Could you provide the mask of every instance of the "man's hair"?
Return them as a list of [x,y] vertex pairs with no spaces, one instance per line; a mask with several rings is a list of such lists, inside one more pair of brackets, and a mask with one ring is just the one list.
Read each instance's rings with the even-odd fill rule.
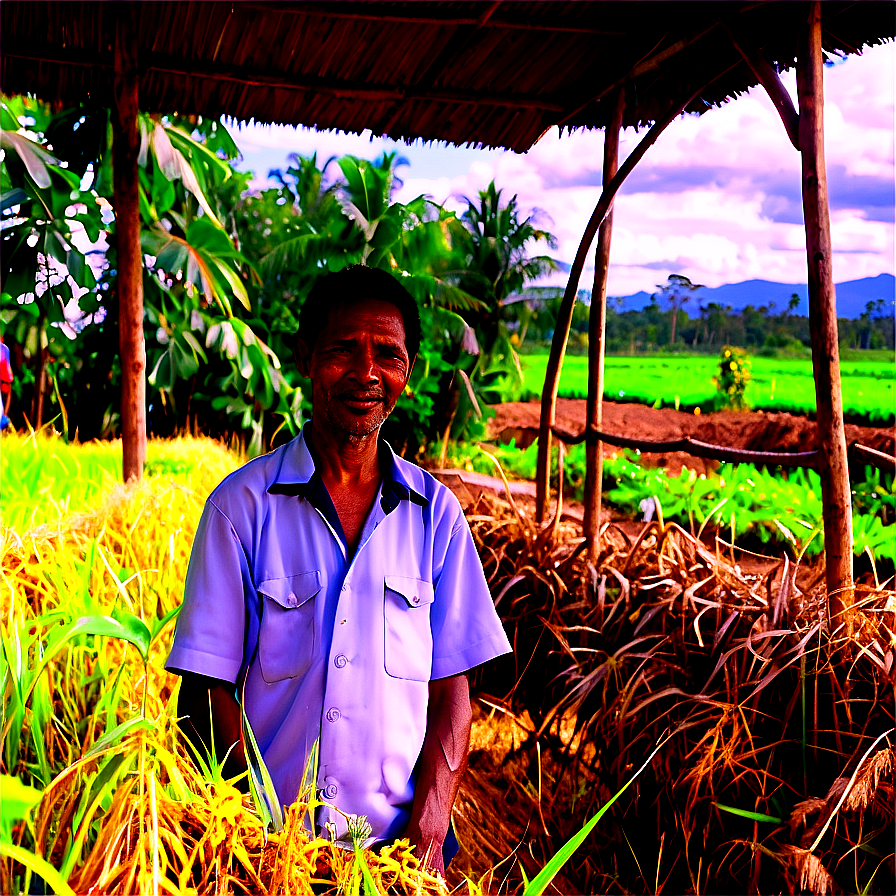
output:
[[335,308],[348,306],[365,299],[387,302],[396,306],[402,315],[405,332],[405,342],[409,357],[413,359],[418,353],[421,335],[420,315],[415,299],[399,281],[386,271],[361,265],[354,265],[334,273],[329,273],[318,279],[309,293],[300,311],[297,335],[312,353],[317,340],[329,321],[330,314]]

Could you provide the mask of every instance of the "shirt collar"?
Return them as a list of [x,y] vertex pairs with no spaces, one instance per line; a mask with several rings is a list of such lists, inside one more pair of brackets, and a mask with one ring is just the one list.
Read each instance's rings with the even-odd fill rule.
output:
[[[319,478],[316,473],[314,462],[305,440],[304,427],[302,432],[286,446],[281,464],[273,481],[267,488],[268,493],[294,496],[307,497],[314,487],[314,480]],[[382,438],[378,444],[380,464],[383,475],[381,504],[387,514],[397,507],[401,500],[406,500],[425,508],[430,501],[411,487],[406,478],[390,445]]]

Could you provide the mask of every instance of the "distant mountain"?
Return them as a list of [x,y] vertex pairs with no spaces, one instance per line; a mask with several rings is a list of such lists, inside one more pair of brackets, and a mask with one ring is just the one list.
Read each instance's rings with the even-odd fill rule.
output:
[[[694,299],[684,307],[693,317],[699,305],[714,303],[740,311],[749,304],[755,307],[766,306],[773,302],[776,313],[783,310],[794,293],[800,296],[801,301],[796,311],[797,315],[808,316],[807,286],[803,284],[790,284],[761,280],[750,280],[740,283],[723,285],[715,288],[703,287],[694,293]],[[859,279],[836,284],[838,317],[856,319],[863,313],[869,301],[883,300],[883,314],[893,314],[896,279],[892,274],[881,274],[876,277]],[[650,303],[650,293],[642,291],[622,298],[622,310],[641,310]]]

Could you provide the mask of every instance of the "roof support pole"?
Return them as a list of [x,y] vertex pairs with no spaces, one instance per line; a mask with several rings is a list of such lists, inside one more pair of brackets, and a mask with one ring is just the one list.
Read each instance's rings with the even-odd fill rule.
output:
[[547,517],[549,501],[549,484],[552,429],[555,422],[557,394],[562,363],[569,335],[579,282],[586,258],[598,229],[606,217],[615,197],[623,182],[666,127],[706,88],[704,84],[653,125],[639,144],[626,159],[609,183],[605,183],[597,205],[587,225],[571,268],[568,283],[559,309],[542,392],[536,477],[536,519],[540,524]]
[[139,136],[137,123],[139,74],[138,70],[135,4],[118,3],[115,42],[114,92],[113,197],[117,254],[117,286],[119,306],[119,342],[121,369],[121,429],[123,449],[123,481],[141,478],[146,452],[146,360],[143,326],[142,260],[140,242],[139,184],[138,173]]
[[809,4],[809,15],[800,37],[797,65],[797,83],[799,103],[799,141],[802,163],[802,193],[806,235],[810,330],[816,393],[819,443],[825,447],[820,453],[819,471],[821,475],[829,619],[832,629],[845,622],[847,634],[851,632],[850,609],[853,603],[852,551],[853,547],[851,502],[840,376],[838,337],[823,129],[823,68],[820,1]]
[[789,139],[795,148],[799,151],[799,117],[790,96],[777,73],[762,55],[755,49],[739,41],[724,21],[723,26],[731,39],[734,46],[759,80],[775,106],[782,120]]
[[[611,207],[599,229],[595,263],[595,273],[589,318],[588,387],[586,410],[586,431],[602,428],[602,397],[604,389],[607,284],[612,232],[613,215]],[[602,474],[603,464],[602,443],[586,441],[585,501],[583,526],[588,558],[595,563],[598,554],[602,496]],[[617,173],[619,140],[625,103],[624,89],[618,88],[613,119],[605,131],[602,183],[608,184]]]

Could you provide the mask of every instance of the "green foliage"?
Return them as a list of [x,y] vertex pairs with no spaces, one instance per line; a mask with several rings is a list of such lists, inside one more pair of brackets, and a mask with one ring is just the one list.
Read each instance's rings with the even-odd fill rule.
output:
[[[734,539],[749,539],[762,545],[789,546],[797,554],[816,555],[823,550],[821,487],[819,474],[811,469],[774,470],[759,468],[746,464],[721,464],[718,474],[704,475],[684,468],[678,477],[668,476],[663,469],[643,467],[632,454],[620,455],[605,465],[604,499],[628,513],[637,514],[644,499],[652,497],[657,501],[664,519],[678,522],[696,531],[710,524]],[[896,560],[896,525],[888,524],[866,505],[858,501],[854,511],[855,554],[863,553],[867,544],[876,559]],[[865,482],[879,480],[880,473],[868,469]],[[875,510],[879,513],[883,506],[882,501]]]
[[[274,187],[257,194],[247,190],[251,175],[235,172],[229,163],[238,150],[221,122],[166,115],[140,116],[139,195],[145,265],[144,294],[149,431],[163,436],[181,432],[197,421],[210,436],[246,435],[250,455],[266,449],[280,433],[295,435],[308,404],[302,380],[290,363],[301,303],[319,275],[356,263],[382,268],[400,279],[419,303],[425,328],[420,357],[390,426],[392,437],[403,450],[416,451],[453,420],[458,431],[478,426],[477,404],[501,399],[521,386],[522,374],[499,303],[529,280],[554,267],[550,258],[528,256],[529,244],[554,238],[520,216],[515,196],[505,205],[492,183],[460,218],[422,196],[404,204],[393,201],[396,168],[407,162],[390,153],[370,161],[347,155],[338,160],[339,179],[315,158],[293,157]],[[108,110],[82,106],[54,113],[36,100],[14,97],[3,104],[4,193],[3,324],[17,372],[12,408],[15,424],[39,426],[57,412],[66,436],[86,439],[115,433],[118,423],[116,252],[111,185],[111,136]],[[88,260],[88,251],[105,260],[97,278]]]
[[719,356],[717,376],[713,377],[713,382],[716,387],[722,407],[734,410],[745,410],[748,406],[745,396],[748,383],[751,379],[751,363],[746,353],[741,349],[731,346],[725,346]]
[[[821,488],[819,473],[809,469],[758,468],[748,464],[722,464],[717,474],[699,474],[684,467],[678,476],[669,476],[663,468],[643,466],[637,452],[623,452],[603,460],[603,499],[629,516],[638,517],[643,513],[642,502],[650,497],[656,500],[664,520],[677,522],[695,531],[710,525],[740,544],[744,539],[775,549],[786,547],[813,557],[823,550]],[[853,485],[854,554],[861,555],[869,548],[875,560],[896,560],[896,501],[892,476],[868,466],[863,479]],[[509,475],[533,481],[536,472],[537,442],[522,451],[512,443],[486,446],[460,443],[450,446],[447,456],[448,465],[494,476],[493,456]],[[570,446],[563,457],[564,493],[570,500],[584,501],[586,450],[584,444]],[[556,451],[552,458],[552,479],[556,481],[559,460]]]
[[671,331],[669,341],[670,345],[674,345],[676,341],[678,315],[683,306],[692,299],[695,291],[702,288],[702,284],[694,284],[687,276],[676,274],[670,274],[666,285],[658,287],[660,294],[668,305],[671,313]]
[[[635,355],[655,351],[697,351],[716,354],[724,344],[740,345],[752,353],[781,358],[811,358],[808,317],[795,313],[801,302],[799,295],[793,296],[788,304],[779,308],[772,301],[765,305],[750,304],[739,310],[711,301],[689,309],[684,307],[693,297],[681,275],[671,275],[669,284],[662,286],[645,307],[638,310],[623,310],[623,297],[608,296],[606,323],[607,350],[611,353]],[[875,353],[886,349],[891,359],[894,346],[893,303],[886,307],[879,301],[870,303],[858,319],[838,318],[841,361],[851,353],[871,360]],[[574,315],[568,350],[580,352],[588,330],[589,290],[580,290],[585,314]],[[544,324],[529,330],[530,336],[545,347],[552,335],[553,326],[550,322],[549,299],[542,301],[536,290],[529,289],[540,317],[545,310]],[[519,316],[520,329],[527,327],[525,321]]]
[[525,303],[505,304],[505,300],[517,293],[529,282],[555,269],[557,264],[550,257],[530,254],[532,247],[543,242],[553,249],[557,246],[555,236],[535,226],[533,216],[523,218],[515,195],[504,204],[501,190],[492,182],[473,199],[465,198],[467,206],[459,222],[452,222],[450,233],[456,271],[454,278],[465,293],[475,298],[475,302],[459,311],[465,327],[460,351],[455,349],[451,355],[455,366],[466,375],[454,377],[445,393],[448,400],[445,412],[451,433],[457,438],[470,438],[481,417],[481,405],[505,401],[518,396],[524,380],[516,348],[520,338],[509,326]]
[[[3,98],[4,180],[15,188],[4,195],[3,318],[6,338],[19,352],[14,410],[39,428],[51,402],[57,402],[67,434],[87,439],[116,430],[117,418],[117,299],[115,291],[116,248],[111,203],[109,111],[82,107],[52,113],[34,99]],[[144,295],[150,429],[167,435],[184,425],[187,412],[203,405],[211,431],[239,428],[251,431],[250,451],[262,451],[264,426],[297,432],[301,395],[280,373],[279,358],[253,330],[251,321],[234,316],[238,305],[244,315],[250,308],[248,285],[257,274],[224,225],[232,222],[232,198],[247,187],[249,175],[235,175],[227,160],[238,153],[221,122],[140,115],[139,195],[145,265]],[[97,283],[86,252],[103,253],[106,264]],[[208,338],[227,324],[235,333],[233,340]],[[211,398],[229,390],[236,400],[215,407]],[[30,393],[30,405],[18,407]]]

